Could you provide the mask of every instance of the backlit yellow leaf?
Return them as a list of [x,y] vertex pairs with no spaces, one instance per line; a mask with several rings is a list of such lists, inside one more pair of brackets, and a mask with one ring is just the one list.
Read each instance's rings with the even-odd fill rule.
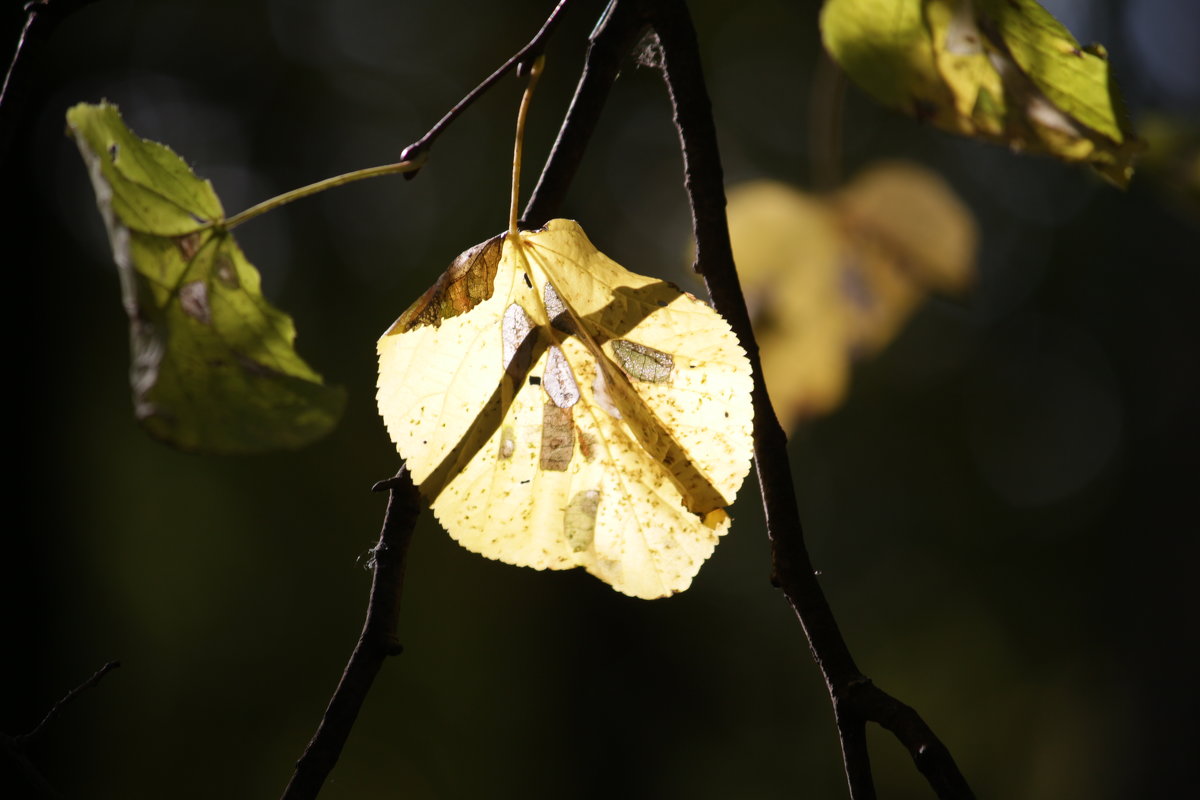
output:
[[[650,599],[685,590],[730,523],[726,510],[748,472],[752,448],[751,376],[747,357],[726,322],[708,305],[668,283],[629,272],[596,250],[577,223],[556,219],[540,230],[498,237],[462,255],[438,284],[402,316],[380,340],[379,408],[389,432],[431,508],[451,535],[468,549],[511,564],[554,569],[581,567],[629,595]],[[464,289],[456,294],[448,289],[456,280]]]
[[847,391],[852,360],[876,352],[893,339],[929,291],[958,292],[971,283],[977,234],[971,214],[939,177],[919,167],[894,163],[872,168],[832,197],[810,195],[776,181],[756,181],[729,190],[728,217],[735,258],[755,327],[765,377],[773,405],[786,427],[837,407]]

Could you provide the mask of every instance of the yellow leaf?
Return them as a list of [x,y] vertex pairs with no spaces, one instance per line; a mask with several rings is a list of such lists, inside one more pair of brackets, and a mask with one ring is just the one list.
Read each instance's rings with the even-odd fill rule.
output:
[[852,360],[877,352],[894,338],[928,291],[959,292],[971,283],[977,232],[970,213],[941,179],[922,168],[893,162],[869,170],[834,196],[812,196],[775,181],[758,181],[731,188],[728,201],[728,217],[735,258],[754,324],[766,381],[774,407],[786,427],[835,408],[847,391]]
[[556,219],[540,230],[498,237],[472,249],[380,338],[379,408],[392,439],[441,524],[466,548],[497,560],[540,569],[584,568],[623,593],[647,599],[685,590],[730,523],[726,510],[748,472],[752,448],[751,376],[748,360],[726,322],[705,303],[665,282],[631,273],[596,250],[577,223]]

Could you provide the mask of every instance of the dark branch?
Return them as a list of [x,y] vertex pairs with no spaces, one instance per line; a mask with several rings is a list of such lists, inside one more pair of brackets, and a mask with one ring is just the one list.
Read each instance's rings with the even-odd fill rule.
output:
[[850,795],[855,800],[875,800],[876,794],[871,770],[866,731],[866,719],[849,706],[843,697],[833,696],[836,723]]
[[[559,20],[562,11],[570,0],[560,0],[541,28],[528,43],[457,103],[422,137],[405,148],[401,154],[401,161],[414,160],[429,150],[440,135],[455,119],[506,74],[527,60],[531,60],[542,52],[547,39]],[[406,178],[412,178],[417,172],[404,173]]]
[[5,757],[16,766],[26,784],[25,789],[36,793],[36,796],[49,798],[58,797],[57,793],[28,758],[25,751],[48,727],[64,707],[72,702],[85,691],[95,686],[111,671],[119,667],[120,663],[116,661],[107,663],[88,679],[62,697],[47,713],[40,723],[27,733],[15,737],[0,733],[0,743]]
[[41,721],[34,729],[23,735],[14,738],[14,742],[20,747],[24,747],[39,737],[62,709],[73,701],[83,692],[95,686],[111,671],[119,667],[121,662],[112,661],[107,663],[88,679],[70,691],[53,706]]
[[29,80],[37,60],[40,43],[46,39],[58,22],[80,7],[96,0],[35,0],[25,5],[26,17],[14,47],[13,54],[0,91],[0,160],[3,160],[16,129],[25,101]]
[[390,495],[378,543],[372,551],[373,578],[368,608],[362,632],[315,734],[297,764],[292,778],[282,796],[286,800],[300,800],[316,797],[339,757],[367,694],[385,659],[401,651],[396,632],[408,548],[420,508],[419,496],[405,467],[393,478],[376,484],[375,490],[390,490]]
[[575,175],[620,68],[621,61],[632,48],[638,32],[645,25],[645,14],[639,5],[631,2],[619,2],[608,6],[591,35],[584,67],[571,104],[565,116],[557,138],[538,181],[527,203],[520,225],[524,229],[540,227],[556,214]]
[[736,272],[726,222],[723,177],[714,121],[703,75],[695,32],[684,0],[660,0],[652,4],[654,25],[663,50],[663,73],[672,102],[684,156],[685,183],[692,209],[697,251],[696,270],[703,276],[716,309],[727,319],[747,351],[754,373],[755,459],[772,547],[774,578],[799,617],[833,703],[851,797],[856,800],[875,797],[866,745],[864,721],[876,721],[897,735],[908,748],[940,798],[969,798],[973,796],[946,749],[914,712],[872,685],[859,671],[842,636],[812,568],[805,545],[784,434],[768,398],[755,339]]

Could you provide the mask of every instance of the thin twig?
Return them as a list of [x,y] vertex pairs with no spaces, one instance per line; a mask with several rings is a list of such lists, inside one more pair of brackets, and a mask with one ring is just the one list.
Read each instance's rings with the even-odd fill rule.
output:
[[95,686],[111,671],[121,666],[117,660],[107,663],[88,679],[70,691],[55,704],[35,727],[25,734],[14,736],[0,733],[0,749],[8,760],[17,767],[25,783],[23,789],[35,793],[35,797],[54,798],[59,796],[26,755],[27,749],[46,729],[63,709],[85,691]]
[[841,151],[845,97],[847,81],[845,73],[831,56],[822,49],[811,84],[809,108],[809,147],[812,184],[819,191],[833,191],[841,181]]
[[397,626],[407,553],[420,507],[419,497],[406,468],[402,468],[394,478],[376,484],[374,491],[391,491],[379,539],[372,553],[373,578],[368,608],[362,631],[337,687],[313,737],[297,764],[292,777],[282,796],[286,800],[308,800],[317,796],[339,757],[365,699],[385,659],[402,651],[397,639]]
[[0,160],[4,160],[11,138],[15,133],[27,93],[30,76],[39,54],[36,44],[45,40],[56,24],[78,8],[96,0],[33,0],[25,4],[26,17],[14,47],[13,54],[0,91]]
[[[754,371],[755,459],[772,547],[774,578],[799,617],[814,657],[826,681],[835,714],[852,800],[870,800],[874,794],[862,722],[877,721],[895,733],[899,718],[908,726],[920,720],[913,711],[872,685],[857,668],[817,580],[805,546],[784,434],[768,398],[750,321],[735,268],[725,215],[725,196],[716,132],[690,15],[684,0],[659,0],[653,4],[653,25],[660,38],[664,59],[663,73],[673,105],[684,157],[685,182],[691,204],[697,249],[696,269],[705,280],[715,307],[726,318],[746,349]],[[940,798],[967,798],[974,797],[950,755],[923,722],[918,725],[923,736],[899,736]]]
[[[530,55],[540,55],[547,39],[559,20],[563,9],[571,0],[560,0],[540,29],[528,43],[451,108],[428,132],[415,142],[407,146],[401,153],[401,161],[413,161],[428,151],[439,136],[455,119],[506,74],[519,65]],[[406,177],[414,177],[416,172],[409,172]]]
[[54,705],[36,727],[27,733],[13,738],[18,746],[24,747],[40,736],[62,709],[73,701],[83,692],[95,686],[111,671],[121,666],[119,661],[110,661],[89,678],[69,692]]
[[556,214],[575,175],[620,68],[621,61],[632,48],[637,34],[646,22],[644,10],[639,3],[618,2],[608,6],[589,38],[589,45],[582,73],[574,95],[538,181],[527,203],[520,225],[524,229],[540,227]]

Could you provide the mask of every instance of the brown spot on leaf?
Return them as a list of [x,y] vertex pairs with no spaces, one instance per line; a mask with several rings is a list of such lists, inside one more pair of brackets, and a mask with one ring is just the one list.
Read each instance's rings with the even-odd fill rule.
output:
[[503,246],[504,234],[500,234],[461,253],[429,290],[428,290],[401,315],[389,330],[388,334],[403,333],[423,325],[439,327],[441,321],[466,312],[491,297]]
[[515,449],[515,440],[514,429],[510,426],[506,425],[502,427],[499,451],[499,458],[503,459],[507,459],[511,458]]
[[627,374],[639,380],[650,382],[664,382],[668,380],[674,367],[673,356],[641,344],[621,339],[612,341],[613,352],[618,362]]
[[227,253],[221,252],[215,257],[215,274],[218,280],[229,289],[239,289],[240,283],[234,263]]
[[180,288],[178,294],[181,307],[186,314],[206,325],[211,325],[211,315],[207,292],[207,285],[202,281],[197,280],[183,284]]
[[601,494],[598,490],[583,490],[574,495],[564,510],[564,533],[574,552],[581,552],[589,548],[592,544]]
[[578,439],[581,453],[586,461],[591,461],[595,458],[597,451],[598,441],[597,437],[583,430],[577,430]]
[[580,392],[572,371],[561,348],[551,345],[542,382],[543,387],[552,401],[561,408],[569,408],[580,400]]
[[547,314],[552,326],[561,332],[572,334],[576,332],[573,320],[564,302],[551,283],[547,282],[544,286],[543,299]]
[[565,471],[573,455],[574,447],[574,428],[571,408],[561,408],[549,399],[544,405],[539,468],[550,471]]
[[502,353],[502,362],[507,372],[515,378],[524,373],[529,367],[532,356],[532,348],[537,336],[533,324],[525,310],[518,303],[512,303],[506,310],[501,325]]
[[193,232],[188,234],[176,237],[174,240],[185,261],[191,261],[200,248],[202,242],[202,238],[200,232]]
[[938,111],[938,107],[936,103],[920,98],[912,98],[912,112],[914,117],[920,122],[926,122],[934,118]]

